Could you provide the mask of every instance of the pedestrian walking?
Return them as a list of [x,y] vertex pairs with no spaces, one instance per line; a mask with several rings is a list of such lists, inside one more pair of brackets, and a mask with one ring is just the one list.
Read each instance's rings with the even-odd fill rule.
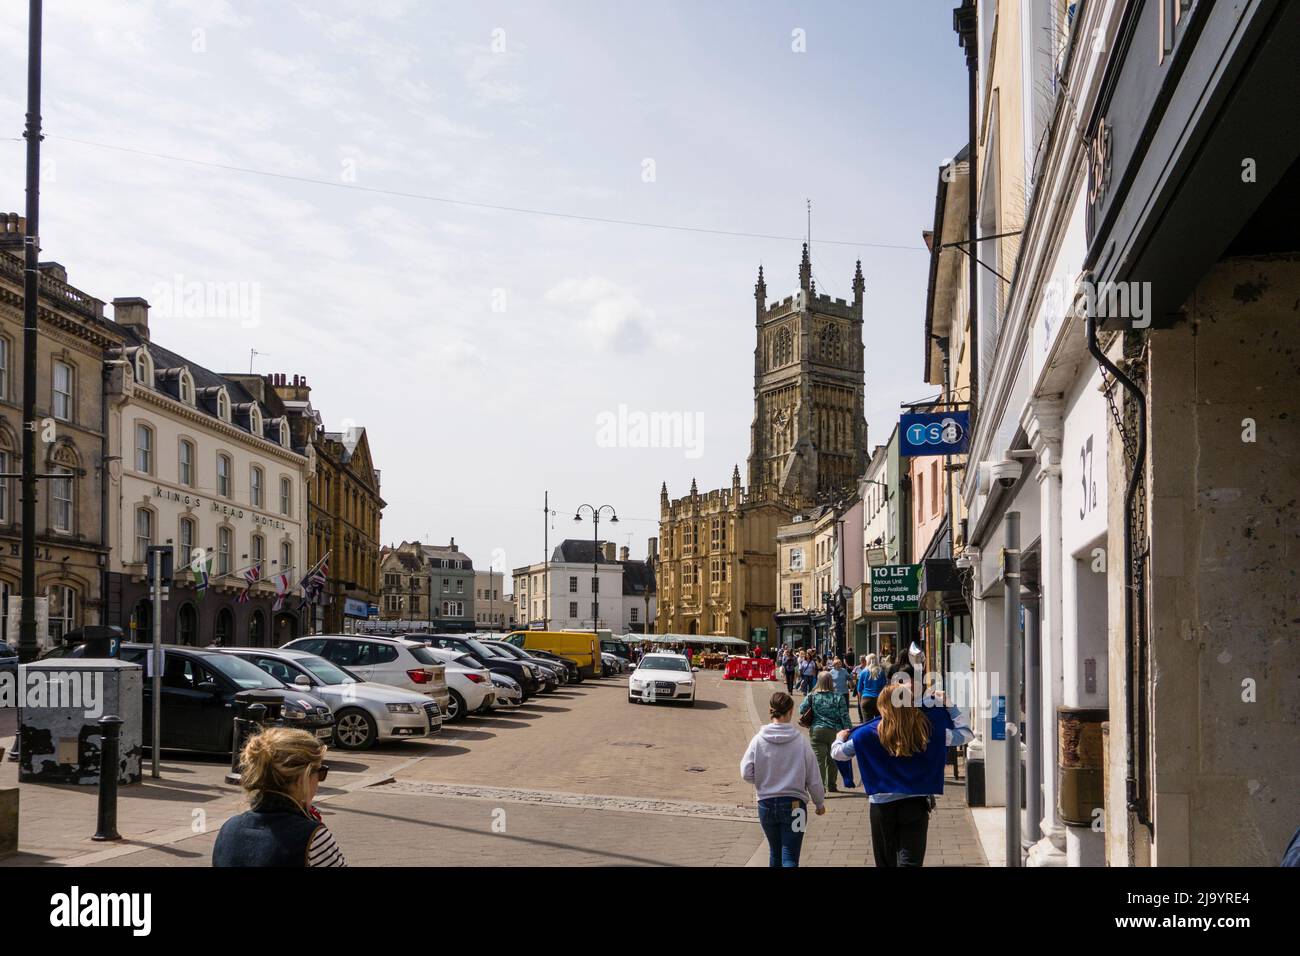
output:
[[803,655],[799,668],[801,692],[805,695],[811,694],[818,673],[817,666],[812,654],[809,652]]
[[769,867],[797,867],[808,820],[807,809],[811,800],[819,817],[825,812],[825,794],[815,755],[809,743],[791,722],[794,706],[794,699],[785,692],[775,692],[769,700],[770,721],[751,739],[740,765],[742,779],[755,785],[760,825],[769,845]]
[[794,654],[790,652],[788,647],[787,647],[781,661],[781,667],[787,686],[787,693],[793,694],[795,680],[798,663]]
[[846,713],[849,708],[850,675],[842,660],[837,657],[832,662],[829,672],[832,678],[834,692],[842,696]]
[[957,706],[948,707],[942,693],[933,693],[934,704],[919,705],[913,697],[920,689],[905,678],[886,686],[878,696],[879,718],[859,726],[856,730],[839,732],[830,750],[834,760],[854,759],[870,801],[870,823],[875,864],[879,867],[922,867],[927,843],[929,815],[934,805],[934,796],[943,793],[946,748],[969,742],[974,736]]
[[818,676],[815,691],[805,697],[800,706],[800,714],[812,713],[812,722],[809,728],[809,735],[826,791],[838,792],[836,781],[837,770],[830,752],[838,731],[852,728],[846,704],[842,696],[835,693],[830,671],[824,671]]
[[249,738],[242,749],[240,783],[251,808],[223,823],[213,848],[212,863],[216,867],[346,867],[344,856],[312,803],[320,783],[325,779],[329,768],[323,761],[326,749],[315,736],[297,728],[267,728]]
[[857,689],[859,699],[858,703],[859,719],[863,724],[878,717],[877,699],[887,680],[886,668],[878,662],[875,654],[869,654],[864,659],[864,666],[858,677]]

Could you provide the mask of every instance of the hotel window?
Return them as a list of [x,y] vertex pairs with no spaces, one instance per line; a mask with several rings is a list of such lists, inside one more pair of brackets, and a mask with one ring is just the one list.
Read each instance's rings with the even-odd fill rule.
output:
[[578,602],[570,602],[569,607],[569,616],[572,620],[578,618]]
[[792,611],[799,611],[803,609],[803,600],[802,583],[795,583],[790,585],[790,602]]
[[153,544],[153,517],[152,512],[145,508],[137,508],[135,518],[135,535],[136,539],[135,560],[140,563],[146,562],[148,557],[148,548]]
[[183,566],[192,563],[195,533],[195,523],[193,519],[186,517],[181,517],[179,527],[179,549],[175,559],[176,566]]
[[285,541],[281,543],[280,556],[280,573],[288,573],[293,566],[293,543]]
[[257,466],[252,466],[250,473],[250,488],[251,502],[253,507],[260,508],[264,507],[264,470]]
[[218,417],[225,422],[230,422],[231,418],[230,409],[230,402],[228,394],[224,388],[221,388],[217,397],[217,405]]
[[569,581],[569,593],[577,593],[578,589],[578,580],[577,576],[570,576]]
[[194,483],[194,473],[193,469],[194,455],[194,445],[187,440],[181,438],[178,448],[178,476],[181,484],[192,487]]
[[292,492],[290,480],[286,477],[281,477],[279,485],[280,511],[282,515],[288,516],[292,514]]
[[[0,477],[0,522],[9,522],[8,512],[10,479]],[[9,473],[11,458],[8,451],[0,451],[0,473]]]
[[54,417],[61,420],[68,421],[72,420],[73,402],[73,392],[74,382],[72,365],[56,360],[53,367],[52,388],[52,409]]
[[141,348],[137,350],[135,362],[135,376],[137,383],[151,388],[154,384],[153,365],[152,360],[146,349]]
[[281,418],[279,426],[279,443],[282,447],[289,448],[290,436],[289,428],[285,420]]
[[192,406],[195,404],[194,383],[192,377],[187,369],[183,369],[179,381],[179,392],[181,401],[186,404]]
[[0,337],[0,399],[4,399],[8,397],[9,391],[9,367],[10,355],[9,340],[4,337]]
[[218,550],[217,571],[218,575],[225,575],[231,572],[231,552],[232,532],[230,528],[223,527],[218,529]]
[[257,436],[261,437],[263,429],[263,420],[260,411],[255,404],[249,409],[249,418],[250,432]]
[[230,497],[231,490],[230,485],[230,479],[231,461],[230,457],[224,454],[218,454],[216,460],[217,494],[223,497]]
[[51,521],[55,531],[67,533],[72,532],[73,516],[73,485],[72,470],[60,467],[55,469],[54,474],[61,476],[51,479],[52,514]]
[[264,576],[265,572],[264,564],[265,558],[265,540],[263,536],[259,535],[254,535],[251,542],[252,546],[252,563],[258,570],[259,577]]
[[141,423],[136,423],[136,471],[143,474],[153,474],[153,431],[148,425]]

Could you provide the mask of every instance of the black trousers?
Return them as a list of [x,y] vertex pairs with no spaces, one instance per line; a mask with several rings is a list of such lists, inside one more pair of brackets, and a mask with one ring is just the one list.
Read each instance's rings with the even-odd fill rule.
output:
[[785,678],[787,685],[787,693],[793,694],[795,676],[796,676],[794,671],[787,671],[785,674]]
[[885,803],[871,803],[870,808],[870,821],[874,858],[876,867],[921,867],[925,856],[930,808],[928,797],[921,796]]

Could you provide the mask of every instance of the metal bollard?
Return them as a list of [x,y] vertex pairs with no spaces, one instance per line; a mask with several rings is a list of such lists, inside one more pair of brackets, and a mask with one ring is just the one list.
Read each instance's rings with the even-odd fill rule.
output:
[[247,740],[260,726],[266,715],[266,705],[259,703],[254,703],[245,709],[246,717],[235,716],[233,723],[231,769],[224,779],[227,783],[238,784],[240,779],[240,758],[243,747]]
[[99,719],[101,743],[97,820],[97,829],[92,839],[96,841],[112,841],[121,839],[117,826],[118,769],[120,736],[123,720],[115,715],[105,715]]

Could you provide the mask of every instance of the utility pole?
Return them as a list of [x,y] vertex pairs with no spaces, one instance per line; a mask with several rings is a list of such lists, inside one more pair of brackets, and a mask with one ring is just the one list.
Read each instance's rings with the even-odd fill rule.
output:
[[549,491],[545,491],[544,496],[544,566],[543,589],[543,604],[544,630],[550,631],[549,599],[549,521],[552,514],[549,508]]
[[155,779],[160,778],[161,722],[161,684],[163,663],[161,630],[162,622],[162,580],[163,548],[150,548],[153,574],[151,591],[152,605],[152,663],[151,686],[152,723],[151,776]]
[[26,212],[24,242],[24,363],[23,386],[21,587],[22,591],[18,658],[24,663],[37,658],[36,613],[36,494],[35,407],[36,399],[39,287],[39,194],[40,188],[42,0],[30,0],[26,129]]

